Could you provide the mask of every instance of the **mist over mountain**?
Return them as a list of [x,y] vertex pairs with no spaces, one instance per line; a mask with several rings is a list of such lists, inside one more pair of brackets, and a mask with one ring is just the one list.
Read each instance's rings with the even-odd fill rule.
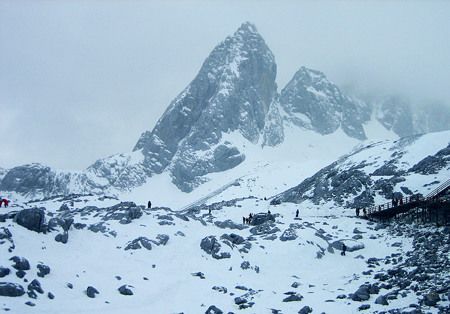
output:
[[127,191],[142,185],[153,177],[165,173],[169,174],[173,183],[180,191],[189,192],[208,180],[205,175],[229,170],[245,162],[248,147],[256,146],[261,148],[283,146],[286,129],[293,130],[300,137],[309,136],[304,132],[311,131],[323,136],[333,134],[341,130],[348,137],[359,141],[372,139],[366,134],[369,126],[377,125],[400,137],[450,129],[450,109],[438,104],[419,108],[395,96],[371,102],[346,94],[320,71],[301,67],[285,87],[278,93],[276,82],[277,65],[273,54],[253,24],[247,22],[241,25],[235,33],[216,46],[204,62],[198,74],[186,88],[172,101],[153,129],[142,134],[131,153],[124,153],[97,160],[83,172],[58,171],[38,164],[19,166],[3,172],[0,190],[30,195],[51,195],[73,193],[99,193],[107,191]]

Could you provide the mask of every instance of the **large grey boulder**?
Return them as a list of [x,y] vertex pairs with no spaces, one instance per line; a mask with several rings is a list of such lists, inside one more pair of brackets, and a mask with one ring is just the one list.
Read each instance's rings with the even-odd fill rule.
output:
[[139,237],[135,239],[127,243],[127,244],[124,249],[125,250],[134,250],[141,249],[142,247],[148,250],[151,250],[152,248],[152,240],[149,239],[145,237]]
[[274,215],[267,213],[258,213],[254,215],[253,214],[252,220],[251,218],[250,224],[254,226],[260,225],[264,223],[269,221],[274,222],[275,220],[275,219]]
[[16,214],[15,221],[18,224],[30,230],[38,232],[42,232],[46,231],[45,220],[45,211],[44,213],[45,208],[32,208],[28,209],[24,209],[20,211]]
[[24,289],[21,285],[13,283],[5,282],[0,282],[0,296],[15,297],[21,296],[25,294],[25,290]]
[[226,252],[220,252],[222,246],[215,236],[210,236],[203,238],[200,244],[201,249],[203,250],[214,258],[217,259],[229,258],[231,257],[230,253]]

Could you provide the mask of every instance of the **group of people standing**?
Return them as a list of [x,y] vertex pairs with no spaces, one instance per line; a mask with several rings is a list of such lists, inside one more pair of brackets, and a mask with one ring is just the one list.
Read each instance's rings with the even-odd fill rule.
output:
[[247,216],[249,217],[243,217],[243,224],[251,224],[251,221],[254,215],[251,213]]

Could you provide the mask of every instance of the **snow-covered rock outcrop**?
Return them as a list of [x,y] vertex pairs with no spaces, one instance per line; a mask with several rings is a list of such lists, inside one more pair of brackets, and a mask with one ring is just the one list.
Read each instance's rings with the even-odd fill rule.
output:
[[373,143],[363,147],[331,164],[298,185],[275,197],[271,203],[289,202],[298,203],[309,201],[316,205],[330,202],[342,206],[355,207],[363,207],[386,201],[395,197],[408,196],[419,193],[425,195],[441,183],[446,181],[450,172],[450,131],[444,131],[417,136],[407,137],[394,141],[385,141]]

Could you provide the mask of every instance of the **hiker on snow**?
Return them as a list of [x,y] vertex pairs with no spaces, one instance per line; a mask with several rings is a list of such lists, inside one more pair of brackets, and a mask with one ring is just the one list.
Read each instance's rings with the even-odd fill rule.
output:
[[151,205],[151,201],[148,201],[148,207],[146,208],[150,209],[152,204]]
[[346,246],[345,243],[342,243],[342,249],[341,256],[345,256],[346,254],[345,255],[347,248]]
[[296,213],[296,218],[298,218],[299,214],[299,210],[297,208]]

